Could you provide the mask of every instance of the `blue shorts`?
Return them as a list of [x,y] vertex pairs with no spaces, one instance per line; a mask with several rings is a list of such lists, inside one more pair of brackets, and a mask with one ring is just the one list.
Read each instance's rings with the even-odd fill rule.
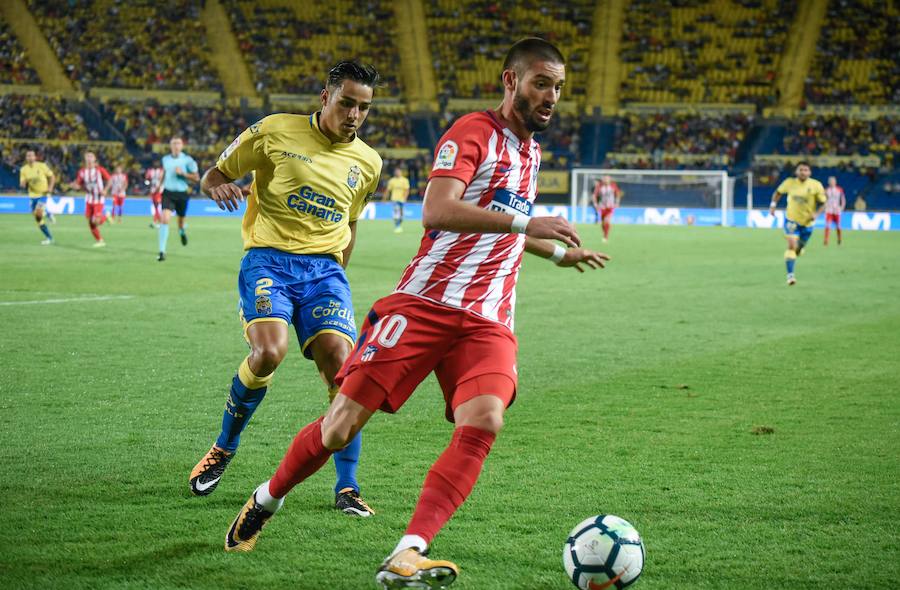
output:
[[43,197],[31,198],[30,201],[30,211],[33,213],[36,209],[39,203],[46,206],[47,200],[47,196],[41,196]]
[[811,236],[813,231],[813,226],[805,226],[785,218],[784,225],[784,232],[786,236],[796,236],[803,242],[807,242]]
[[304,357],[312,359],[308,346],[321,333],[334,333],[347,339],[351,346],[355,343],[356,333],[350,288],[343,267],[330,255],[311,255],[293,254],[270,248],[255,248],[247,251],[241,262],[238,284],[240,299],[239,309],[245,332],[250,323],[266,321],[281,321],[294,326]]

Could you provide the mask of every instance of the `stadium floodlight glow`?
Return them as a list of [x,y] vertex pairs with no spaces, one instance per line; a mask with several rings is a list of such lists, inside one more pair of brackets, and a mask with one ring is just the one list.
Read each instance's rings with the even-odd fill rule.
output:
[[734,181],[724,170],[670,170],[591,168],[572,168],[570,183],[570,194],[573,222],[592,223],[595,215],[591,202],[595,182],[608,175],[623,192],[622,207],[718,209],[720,213],[721,225],[726,226],[733,225],[733,199]]

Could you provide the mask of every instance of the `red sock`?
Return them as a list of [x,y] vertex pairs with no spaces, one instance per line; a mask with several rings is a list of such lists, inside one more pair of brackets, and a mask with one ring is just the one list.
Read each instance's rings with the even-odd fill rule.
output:
[[479,476],[484,462],[496,437],[494,434],[474,427],[463,426],[455,429],[449,446],[432,466],[427,475],[414,513],[405,534],[422,536],[429,544],[437,533],[470,494]]
[[842,233],[840,227],[839,227],[837,228],[836,228],[838,243],[840,244],[842,240]]
[[608,238],[609,233],[610,229],[610,223],[605,221],[604,221],[602,226],[604,238]]
[[90,225],[90,230],[92,234],[95,238],[98,241],[102,240],[102,237],[96,225],[92,223]]
[[333,452],[323,446],[321,424],[324,417],[320,418],[303,428],[294,439],[269,484],[269,493],[276,498],[282,498],[294,487],[320,469],[329,459]]
[[826,227],[824,231],[824,245],[827,245],[828,243],[829,236],[830,232],[830,228],[826,226]]

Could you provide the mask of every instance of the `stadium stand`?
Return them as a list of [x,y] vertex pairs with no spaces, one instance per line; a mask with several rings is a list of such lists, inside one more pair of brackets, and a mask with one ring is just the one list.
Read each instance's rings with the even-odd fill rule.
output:
[[117,100],[109,100],[103,106],[104,112],[113,120],[116,127],[142,151],[166,151],[169,140],[179,134],[188,146],[209,146],[220,151],[235,137],[253,122],[241,109],[220,104],[208,106],[197,106],[190,103],[161,104],[155,101],[140,102]]
[[893,159],[900,150],[898,139],[900,132],[900,119],[887,117],[882,117],[871,120],[853,119],[845,116],[807,115],[788,122],[781,152],[787,154],[820,155],[878,155]]
[[50,96],[6,94],[0,96],[0,129],[2,129],[2,137],[26,139],[81,140],[98,139],[99,135],[96,131],[88,129],[80,112],[80,105],[75,101]]
[[650,162],[661,161],[670,168],[673,162],[678,166],[677,157],[686,155],[708,156],[710,164],[718,157],[724,157],[724,162],[733,162],[739,148],[756,117],[747,114],[670,112],[671,113],[642,114],[630,113],[620,117],[617,127],[614,152],[624,154],[645,154]]
[[326,3],[297,3],[290,0],[224,0],[223,4],[232,21],[232,26],[259,93],[317,94],[321,91],[327,71],[339,60],[356,59],[372,63],[383,77],[384,86],[380,91],[392,96],[401,94],[401,85],[398,76],[400,59],[392,35],[395,28],[394,13],[387,0],[367,0],[361,3],[337,0]]
[[28,0],[28,6],[47,37],[70,79],[82,88],[107,87],[180,90],[222,90],[217,74],[205,56],[207,49],[205,28],[200,20],[200,3],[181,0],[159,2],[148,0],[70,0],[63,2],[48,2],[41,0]]
[[567,84],[563,98],[584,95],[594,2],[583,0],[561,3],[541,3],[533,0],[504,4],[488,0],[439,0],[427,3],[426,16],[437,83],[442,96],[475,98],[501,96],[502,90],[498,76],[504,55],[512,39],[536,35],[556,43],[567,59]]
[[620,98],[622,102],[698,102],[773,104],[776,100],[773,84],[778,68],[781,52],[793,17],[794,4],[772,0],[679,0],[665,4],[654,0],[633,0],[627,7],[620,54],[627,73],[621,87]]
[[25,50],[4,20],[0,19],[0,84],[39,84],[40,80],[37,73],[30,64]]
[[900,48],[900,8],[897,3],[880,0],[833,0],[828,3],[826,21],[821,32],[814,61],[805,89],[808,103],[867,104],[897,104],[900,100],[900,62],[896,59]]
[[360,137],[370,145],[377,148],[389,148],[412,147],[416,146],[410,121],[406,112],[386,111],[379,109],[377,103],[372,108],[360,133]]

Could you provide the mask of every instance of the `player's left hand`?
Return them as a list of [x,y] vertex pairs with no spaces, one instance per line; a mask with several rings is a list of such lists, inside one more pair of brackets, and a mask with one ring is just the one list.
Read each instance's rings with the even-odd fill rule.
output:
[[583,265],[593,269],[604,268],[606,263],[610,260],[610,256],[604,253],[594,251],[582,248],[569,248],[561,261],[557,265],[563,267],[573,267],[579,272],[585,272]]
[[175,170],[176,175],[183,176],[184,174],[184,172],[182,168],[180,167],[176,167]]

